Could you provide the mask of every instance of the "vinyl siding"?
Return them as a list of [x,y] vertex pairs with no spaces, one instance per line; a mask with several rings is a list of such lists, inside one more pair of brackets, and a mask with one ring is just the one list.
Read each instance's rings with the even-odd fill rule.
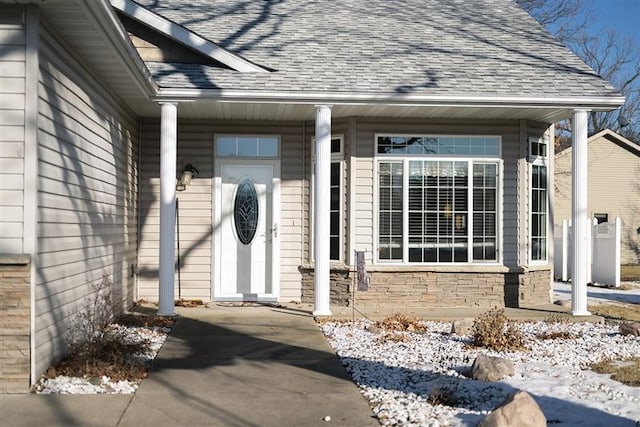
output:
[[[637,232],[640,222],[640,186],[637,179],[640,174],[640,156],[604,137],[592,140],[588,144],[588,216],[592,218],[595,213],[608,213],[610,223],[620,216],[622,223],[621,250],[621,264],[640,264],[640,252],[636,252],[640,246],[640,237]],[[562,220],[571,218],[571,201],[572,157],[570,148],[557,155],[555,161],[555,223],[559,224]]]
[[26,76],[26,37],[22,9],[0,7],[0,12],[4,15],[0,29],[0,254],[20,254],[24,252],[23,238],[24,228],[24,178],[25,98]]
[[503,234],[502,238],[503,262],[506,267],[518,267],[519,236],[526,232],[520,229],[526,225],[519,222],[518,193],[518,185],[521,178],[519,171],[519,160],[522,156],[521,147],[520,127],[518,121],[486,121],[482,122],[466,121],[435,121],[401,120],[393,119],[370,121],[358,118],[356,153],[354,158],[357,173],[355,203],[356,214],[355,249],[367,251],[367,262],[373,262],[373,252],[376,246],[374,228],[375,221],[374,200],[376,183],[375,176],[375,135],[379,133],[418,134],[443,134],[498,135],[502,136],[503,178]]
[[112,283],[111,294],[115,304],[127,306],[133,301],[134,281],[132,270],[136,261],[137,194],[138,126],[134,116],[121,109],[119,105],[97,81],[49,34],[43,31],[41,39],[38,93],[38,207],[35,309],[36,315],[36,372],[40,373],[62,354],[66,331],[74,313],[87,307],[87,299],[104,276]]
[[[215,134],[279,135],[281,139],[281,204],[279,232],[280,240],[280,301],[300,300],[301,288],[299,267],[303,261],[303,228],[308,225],[305,200],[308,188],[301,178],[308,166],[305,158],[308,154],[303,146],[303,125],[298,122],[254,122],[180,121],[178,125],[178,147],[177,170],[181,171],[188,162],[192,164],[201,172],[184,191],[177,193],[179,204],[180,236],[180,272],[182,297],[211,300],[213,246],[211,237],[216,224],[212,224],[214,160],[213,151]],[[160,161],[159,157],[160,123],[152,120],[143,122],[142,130],[140,198],[140,248],[138,260],[140,274],[139,283],[140,298],[158,299],[159,210]],[[179,288],[176,273],[176,294]]]

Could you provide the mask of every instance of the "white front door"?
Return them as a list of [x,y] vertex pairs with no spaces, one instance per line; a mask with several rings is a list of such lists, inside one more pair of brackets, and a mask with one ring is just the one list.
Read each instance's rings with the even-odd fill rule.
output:
[[246,162],[228,161],[219,164],[216,192],[215,224],[220,224],[216,231],[214,296],[216,300],[247,301],[277,301],[277,269],[276,242],[278,237],[277,220],[278,205],[277,207],[278,173],[277,162],[267,161],[260,161],[256,164],[246,164]]

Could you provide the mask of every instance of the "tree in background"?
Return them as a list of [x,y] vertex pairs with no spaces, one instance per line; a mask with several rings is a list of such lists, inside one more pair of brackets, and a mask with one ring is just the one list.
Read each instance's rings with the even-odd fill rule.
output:
[[[588,28],[594,28],[598,18],[593,16],[589,0],[516,0],[516,3],[530,14],[575,53],[602,77],[612,83],[626,98],[625,104],[618,110],[607,112],[590,112],[589,133],[593,134],[607,128],[611,129],[635,142],[640,143],[640,46],[633,39],[624,37],[613,29],[598,33],[590,32]],[[555,143],[562,149],[570,139],[570,123],[566,121],[557,124],[559,140]]]

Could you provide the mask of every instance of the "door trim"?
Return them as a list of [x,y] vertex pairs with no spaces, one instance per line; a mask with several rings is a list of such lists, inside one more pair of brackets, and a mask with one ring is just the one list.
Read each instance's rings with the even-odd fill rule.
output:
[[249,166],[256,165],[273,166],[272,191],[272,224],[277,227],[277,232],[272,236],[271,251],[271,294],[259,294],[258,301],[264,302],[278,302],[280,295],[280,237],[282,228],[280,222],[281,189],[280,185],[281,167],[281,161],[276,159],[232,158],[216,158],[214,162],[214,169],[212,191],[212,219],[213,229],[211,245],[211,263],[212,267],[211,282],[211,300],[216,301],[241,301],[245,299],[233,297],[221,297],[221,270],[220,255],[222,234],[220,229],[222,213],[221,207],[222,195],[222,180],[221,171],[223,165],[244,165]]

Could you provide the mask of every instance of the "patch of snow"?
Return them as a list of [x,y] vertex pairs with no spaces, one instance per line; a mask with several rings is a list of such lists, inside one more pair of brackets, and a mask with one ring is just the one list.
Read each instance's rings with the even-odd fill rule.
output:
[[[640,283],[636,282],[625,283],[633,289],[624,290],[615,287],[599,286],[587,286],[587,300],[588,304],[598,304],[615,302],[636,304],[640,304]],[[559,282],[554,282],[554,300],[571,300],[571,283]]]
[[[598,325],[587,323],[525,323],[519,325],[525,335],[525,342],[530,351],[516,352],[498,352],[470,347],[470,337],[461,337],[448,334],[451,324],[440,322],[426,322],[427,332],[406,333],[409,339],[405,341],[380,340],[380,335],[366,330],[371,321],[358,321],[350,323],[327,322],[321,325],[322,330],[365,397],[370,401],[374,412],[384,425],[413,426],[475,426],[496,406],[517,389],[528,391],[543,410],[549,424],[564,426],[582,425],[603,426],[635,426],[640,420],[640,388],[629,387],[587,369],[590,364],[605,359],[623,359],[640,356],[640,338],[620,335],[615,325]],[[479,353],[508,358],[515,364],[516,375],[499,382],[483,382],[470,379],[467,374],[472,362]],[[576,339],[538,339],[536,335],[564,331],[574,334]],[[454,400],[448,404],[439,404],[433,396],[442,396]]]

